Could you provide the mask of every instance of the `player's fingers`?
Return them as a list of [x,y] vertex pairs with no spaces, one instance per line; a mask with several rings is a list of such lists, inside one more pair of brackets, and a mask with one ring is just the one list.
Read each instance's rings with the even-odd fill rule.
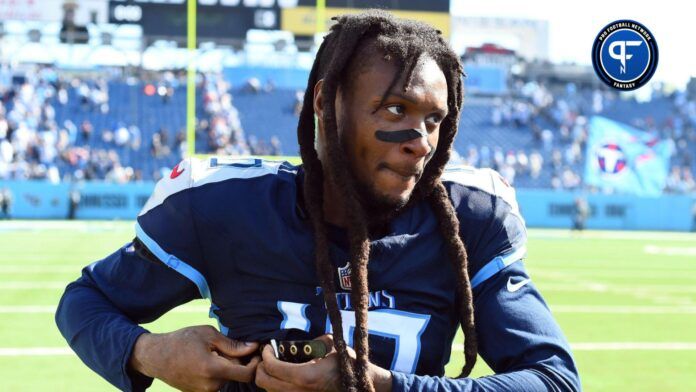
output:
[[221,334],[215,336],[211,342],[217,351],[218,351],[226,356],[233,357],[242,357],[251,354],[258,349],[259,346],[257,342],[244,342],[228,338]]
[[250,382],[254,379],[254,375],[258,364],[260,362],[260,358],[256,356],[246,365],[242,365],[237,359],[236,363],[230,360],[220,357],[215,357],[209,366],[209,376],[212,378],[217,378],[227,380],[231,380],[246,383]]
[[276,357],[273,349],[270,344],[268,344],[264,346],[261,355],[262,353],[262,360],[265,362],[270,362],[279,361]]
[[314,373],[314,369],[311,368],[312,362],[302,363],[292,363],[281,361],[275,357],[273,350],[270,346],[265,346],[262,355],[264,369],[267,373],[275,378],[295,384],[300,385],[304,385],[308,383],[308,378],[311,378]]
[[246,365],[242,365],[253,370],[255,372],[258,366],[261,362],[262,361],[261,356],[255,355]]
[[264,361],[258,365],[255,376],[255,385],[264,389],[268,392],[304,392],[304,389],[291,383],[277,378],[268,373],[266,365],[268,364]]

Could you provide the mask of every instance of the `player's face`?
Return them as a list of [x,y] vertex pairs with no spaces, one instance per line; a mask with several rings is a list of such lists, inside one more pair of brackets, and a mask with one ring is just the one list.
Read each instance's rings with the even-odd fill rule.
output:
[[352,79],[348,88],[342,90],[338,96],[336,109],[339,119],[339,136],[344,144],[350,167],[358,183],[358,192],[369,210],[397,209],[406,204],[428,161],[432,156],[438,143],[440,124],[447,114],[447,82],[445,76],[435,61],[429,58],[422,59],[414,70],[408,90],[404,91],[404,80],[399,81],[383,104],[379,103],[398,69],[393,65],[380,57],[362,68]]

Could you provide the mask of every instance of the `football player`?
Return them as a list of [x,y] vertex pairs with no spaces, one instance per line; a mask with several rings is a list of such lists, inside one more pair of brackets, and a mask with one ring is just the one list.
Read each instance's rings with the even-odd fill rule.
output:
[[[125,390],[145,390],[155,377],[184,390],[269,391],[428,391],[538,390],[579,391],[579,377],[566,340],[524,267],[526,232],[512,189],[496,172],[460,167],[445,169],[458,125],[463,96],[461,63],[439,32],[424,24],[393,18],[382,11],[339,17],[319,49],[309,79],[297,130],[303,165],[243,159],[184,160],[159,184],[137,218],[134,242],[84,269],[82,277],[68,286],[56,315],[59,328],[80,359],[114,385]],[[220,331],[204,326],[153,335],[138,324],[153,321],[168,311],[197,297],[211,300],[210,315],[218,319]],[[318,338],[331,348],[327,356],[301,364],[279,361],[267,345],[259,356],[259,344],[272,340],[306,340]],[[465,363],[459,378],[443,377],[458,326],[463,330]],[[478,353],[497,374],[479,379],[469,378]]]

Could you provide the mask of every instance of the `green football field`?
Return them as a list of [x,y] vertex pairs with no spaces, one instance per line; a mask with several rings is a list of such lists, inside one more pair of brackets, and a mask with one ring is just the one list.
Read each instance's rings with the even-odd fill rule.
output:
[[[696,235],[683,233],[615,232],[573,233],[563,230],[530,230],[526,265],[571,343],[579,367],[584,389],[588,391],[696,391]],[[132,222],[68,222],[20,221],[16,222],[0,222],[0,391],[89,391],[112,390],[111,386],[89,370],[69,350],[53,321],[55,307],[66,284],[78,277],[81,267],[110,253],[133,237]],[[189,325],[208,323],[206,304],[201,301],[180,307],[147,327],[154,331],[168,331]],[[453,375],[461,365],[460,349],[456,348],[447,373]],[[477,377],[492,373],[480,360],[474,372]],[[156,382],[152,390],[168,390],[166,385]],[[460,348],[461,338],[454,343]]]

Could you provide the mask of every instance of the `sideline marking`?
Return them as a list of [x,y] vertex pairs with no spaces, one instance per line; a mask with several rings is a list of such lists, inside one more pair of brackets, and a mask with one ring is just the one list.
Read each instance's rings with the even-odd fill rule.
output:
[[[584,342],[582,343],[571,343],[571,349],[574,351],[691,351],[696,350],[696,342]],[[50,356],[71,356],[76,354],[68,347],[34,347],[32,348],[0,348],[0,357]],[[453,344],[452,350],[463,350],[463,344]]]

